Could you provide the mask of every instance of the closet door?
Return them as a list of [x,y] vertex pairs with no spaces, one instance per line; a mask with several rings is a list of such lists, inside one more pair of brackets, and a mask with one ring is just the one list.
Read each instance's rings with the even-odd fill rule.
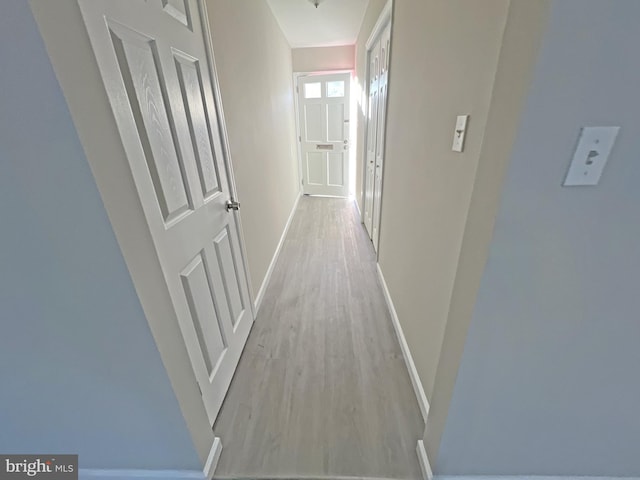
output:
[[388,86],[389,64],[390,32],[390,23],[383,31],[380,37],[379,44],[379,61],[380,65],[377,83],[377,98],[378,106],[377,111],[375,151],[374,170],[373,200],[372,239],[375,251],[378,252],[382,201],[382,193],[383,173],[385,140],[386,110]]
[[377,134],[378,130],[377,126],[378,116],[378,84],[380,72],[380,41],[379,39],[368,53],[369,61],[369,67],[367,83],[368,85],[368,98],[366,124],[366,155],[365,182],[364,209],[364,223],[370,238],[373,238],[374,187],[375,181],[375,171]]

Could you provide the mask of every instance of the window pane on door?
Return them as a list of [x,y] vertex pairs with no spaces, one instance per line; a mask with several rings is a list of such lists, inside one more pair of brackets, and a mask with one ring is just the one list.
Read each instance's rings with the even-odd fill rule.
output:
[[305,98],[321,98],[321,85],[318,81],[318,83],[306,83],[304,86],[304,94]]
[[326,83],[327,87],[327,97],[344,97],[345,92],[345,88],[344,81],[330,81]]

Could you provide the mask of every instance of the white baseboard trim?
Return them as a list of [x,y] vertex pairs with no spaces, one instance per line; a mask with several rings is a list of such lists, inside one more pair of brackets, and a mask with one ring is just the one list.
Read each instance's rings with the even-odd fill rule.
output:
[[377,264],[377,271],[384,295],[391,317],[394,328],[400,344],[403,355],[415,393],[425,424],[426,424],[429,408],[429,404],[421,382],[419,377],[407,343],[396,311],[389,291],[381,269],[380,264]]
[[215,437],[203,470],[205,480],[211,480],[213,476],[222,452],[222,443],[220,437]]
[[416,450],[420,466],[423,476],[423,480],[433,480],[433,474],[427,454],[425,449],[423,440],[418,440]]
[[211,480],[213,476],[222,451],[222,444],[219,437],[215,437],[205,465],[203,471],[195,470],[158,470],[136,469],[86,469],[80,468],[78,472],[80,480]]
[[81,469],[79,471],[79,479],[82,480],[167,480],[204,480],[204,475],[202,471],[194,470],[154,470],[132,469]]
[[361,223],[365,223],[364,222],[362,215],[357,199],[354,196],[353,200],[355,204],[356,209],[358,213],[359,217]]
[[293,218],[295,213],[300,199],[303,193],[299,193],[294,203],[280,239],[262,283],[254,302],[256,316],[258,312],[276,263]]
[[592,476],[557,476],[535,475],[435,475],[434,479],[437,480],[640,480],[640,477],[614,477]]

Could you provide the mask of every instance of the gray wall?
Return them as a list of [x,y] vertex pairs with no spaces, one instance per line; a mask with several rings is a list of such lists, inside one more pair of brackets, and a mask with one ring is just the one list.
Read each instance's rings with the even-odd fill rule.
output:
[[201,466],[142,311],[42,41],[26,0],[5,0],[0,17],[0,145],[0,314],[2,329],[0,336],[0,451],[4,453],[79,453],[81,468],[104,468],[201,469]]
[[[637,47],[640,43],[640,3],[635,0],[555,0],[519,131],[506,181],[487,267],[483,277],[436,465],[437,474],[492,474],[640,476],[640,412],[640,296],[637,289],[640,284],[640,164],[638,160],[640,95],[636,92],[640,81]],[[622,129],[599,187],[561,187],[582,125],[620,125]]]

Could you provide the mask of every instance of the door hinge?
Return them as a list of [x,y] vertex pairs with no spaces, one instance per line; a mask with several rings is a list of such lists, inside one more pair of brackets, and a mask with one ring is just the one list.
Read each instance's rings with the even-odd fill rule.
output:
[[299,142],[301,142],[301,136],[299,136]]
[[202,397],[202,392],[199,382],[197,382],[197,386],[200,394]]
[[300,87],[296,86],[296,93],[299,93],[299,88]]
[[304,187],[304,179],[303,180],[302,178],[301,183]]

